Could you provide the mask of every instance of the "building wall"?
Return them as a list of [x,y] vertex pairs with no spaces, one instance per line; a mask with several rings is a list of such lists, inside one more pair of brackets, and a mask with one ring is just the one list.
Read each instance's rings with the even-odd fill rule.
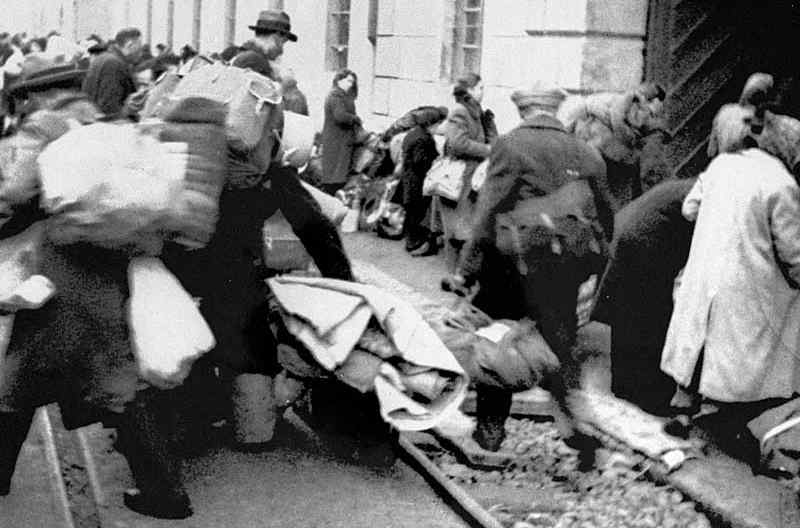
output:
[[[501,132],[512,128],[519,120],[508,95],[517,87],[535,83],[556,84],[573,91],[618,90],[637,84],[643,76],[643,54],[648,0],[484,0],[481,74],[486,85],[484,106],[495,111]],[[451,105],[450,53],[455,0],[379,0],[377,34],[374,45],[367,36],[370,0],[351,0],[348,67],[358,74],[360,92],[356,107],[369,127],[380,128],[415,106],[426,104]],[[293,30],[299,37],[299,43],[288,43],[277,69],[293,69],[301,89],[307,94],[313,119],[321,125],[323,100],[330,89],[333,74],[325,65],[327,14],[327,0],[236,0],[235,43],[240,44],[253,36],[248,27],[256,21],[259,11],[270,5],[281,5],[291,17]],[[146,33],[147,0],[78,0],[79,16],[76,30],[81,38],[93,32],[109,37],[124,26],[138,26]],[[151,44],[168,43],[176,50],[192,41],[193,0],[174,0],[173,42],[168,42],[168,0],[149,0],[152,4]],[[208,53],[225,48],[225,0],[201,0],[200,51]],[[57,5],[73,5],[71,0],[18,0],[33,7],[23,8],[27,27],[50,28],[59,24]]]

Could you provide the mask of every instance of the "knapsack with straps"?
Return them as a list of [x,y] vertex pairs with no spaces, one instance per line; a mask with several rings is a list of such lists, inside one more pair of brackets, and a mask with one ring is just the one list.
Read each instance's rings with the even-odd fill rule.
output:
[[[197,101],[205,99],[223,103],[227,107],[226,132],[229,147],[242,151],[252,150],[260,141],[264,133],[265,126],[282,99],[279,87],[274,81],[253,71],[220,64],[213,64],[190,71],[180,79],[166,102],[162,104],[162,111],[181,115],[183,122],[207,122],[206,110],[204,106],[193,108]],[[176,107],[184,106],[180,112],[176,112]]]

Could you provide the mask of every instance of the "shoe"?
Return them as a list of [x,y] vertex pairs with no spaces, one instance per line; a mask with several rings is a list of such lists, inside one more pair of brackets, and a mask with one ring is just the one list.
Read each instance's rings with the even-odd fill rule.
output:
[[486,423],[479,422],[472,436],[472,437],[482,449],[493,452],[499,451],[506,436],[504,424],[505,420],[500,421],[493,421]]
[[144,493],[137,489],[132,489],[124,492],[123,500],[126,507],[142,515],[163,519],[184,519],[193,515],[193,510],[191,507],[189,498],[185,493],[172,498],[167,498],[154,494]]
[[684,439],[689,439],[689,434],[692,428],[692,421],[690,415],[682,414],[673,417],[664,424],[664,432],[670,435]]
[[564,439],[564,443],[569,447],[578,451],[578,465],[577,469],[581,472],[588,472],[595,466],[596,456],[596,450],[603,445],[596,438],[580,432],[576,432],[571,436]]

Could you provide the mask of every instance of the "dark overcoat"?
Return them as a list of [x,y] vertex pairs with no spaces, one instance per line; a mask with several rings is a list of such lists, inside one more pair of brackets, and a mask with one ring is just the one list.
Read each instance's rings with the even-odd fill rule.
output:
[[323,152],[322,157],[323,169],[322,184],[337,184],[346,182],[351,169],[352,157],[357,135],[357,131],[361,121],[356,113],[355,98],[338,88],[334,87],[326,99],[324,106],[324,121],[322,133]]
[[112,46],[109,50],[103,53],[92,62],[83,83],[83,90],[92,102],[96,104],[102,112],[108,116],[119,117],[127,97],[137,91],[132,75],[131,66],[116,47]]
[[622,209],[617,216],[617,230],[611,246],[611,258],[600,285],[592,319],[611,325],[612,390],[619,396],[634,401],[653,413],[666,410],[675,386],[674,381],[660,370],[660,360],[666,334],[673,308],[673,286],[676,275],[686,264],[691,243],[693,224],[681,215],[681,204],[696,180],[670,180],[657,185]]
[[555,118],[542,115],[522,122],[518,127],[497,139],[491,150],[487,178],[479,193],[474,213],[471,234],[462,256],[460,270],[466,276],[477,274],[481,267],[482,255],[481,247],[493,246],[495,215],[499,212],[511,210],[519,199],[529,196],[542,196],[552,193],[566,183],[576,179],[586,179],[593,191],[599,223],[608,238],[613,231],[613,216],[611,212],[611,198],[606,178],[605,166],[598,152],[566,131],[561,123]]

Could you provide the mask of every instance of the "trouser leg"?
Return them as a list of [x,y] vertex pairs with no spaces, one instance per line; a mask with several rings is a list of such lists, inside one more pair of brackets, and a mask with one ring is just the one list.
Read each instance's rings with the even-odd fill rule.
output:
[[19,453],[29,431],[35,411],[31,409],[13,413],[0,413],[0,496],[7,495],[10,490],[10,485]]
[[138,395],[136,400],[132,402],[120,418],[118,425],[118,447],[128,462],[137,487],[143,494],[161,499],[165,502],[179,502],[187,498],[180,474],[180,462],[176,456],[173,433],[177,424],[177,417],[169,392],[152,390]]

